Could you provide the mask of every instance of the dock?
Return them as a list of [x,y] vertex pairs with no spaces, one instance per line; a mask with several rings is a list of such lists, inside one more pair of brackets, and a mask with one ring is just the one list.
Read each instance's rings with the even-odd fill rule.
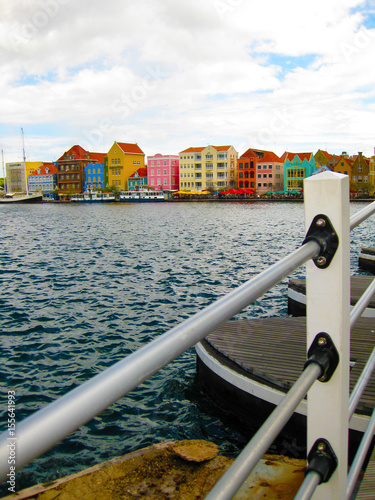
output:
[[[197,369],[199,379],[206,391],[242,421],[255,428],[259,427],[296,381],[303,369],[306,358],[306,317],[285,317],[283,318],[249,319],[229,321],[217,328],[197,346]],[[350,389],[352,390],[362,371],[372,350],[375,338],[375,320],[371,318],[361,318],[354,327],[351,336],[351,354],[352,368],[350,374]],[[357,446],[375,405],[375,381],[372,377],[363,395],[350,424],[353,452]],[[283,431],[287,439],[296,440],[302,446],[305,439],[307,405],[304,399]]]
[[[306,279],[300,278],[293,278],[289,280],[288,291],[288,314],[295,316],[306,316]],[[350,280],[351,296],[351,306],[353,307],[367,288],[372,282],[374,278],[373,276],[365,276],[361,275],[359,276],[351,276]],[[363,315],[363,317],[371,317],[375,318],[375,298],[374,296]]]
[[[219,455],[219,446],[210,442],[199,440],[160,443],[102,463],[80,472],[48,483],[40,484],[4,498],[1,500],[56,500],[130,500],[136,498],[188,500],[203,499],[235,459]],[[296,459],[273,455],[265,455],[234,497],[235,500],[250,500],[256,498],[267,500],[292,500],[303,482],[306,460]]]

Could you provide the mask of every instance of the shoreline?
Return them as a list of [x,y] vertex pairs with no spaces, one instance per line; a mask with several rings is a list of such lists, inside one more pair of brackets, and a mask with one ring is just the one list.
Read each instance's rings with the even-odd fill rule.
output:
[[[256,198],[252,199],[246,198],[224,198],[220,199],[216,198],[185,198],[183,199],[167,199],[163,201],[121,201],[117,200],[109,202],[74,202],[70,200],[43,200],[43,203],[57,203],[81,205],[82,204],[97,204],[99,205],[116,203],[121,204],[126,204],[169,203],[182,203],[189,202],[187,203],[196,202],[200,203],[207,202],[211,203],[214,202],[222,203],[234,202],[247,203],[270,202],[291,202],[304,203],[304,198],[283,198],[279,199],[271,198]],[[375,200],[371,198],[359,198],[357,199],[350,199],[350,202],[365,202],[370,203]]]

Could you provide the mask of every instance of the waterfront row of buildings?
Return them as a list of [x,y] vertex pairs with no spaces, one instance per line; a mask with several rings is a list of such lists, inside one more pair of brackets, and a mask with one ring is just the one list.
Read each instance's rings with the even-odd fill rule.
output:
[[73,146],[54,162],[23,162],[6,164],[7,192],[29,191],[29,193],[42,192],[47,196],[65,196],[99,189],[120,191],[137,189],[142,187],[173,192],[177,191],[184,192],[220,191],[232,188],[244,188],[252,191],[257,195],[273,193],[291,193],[300,192],[305,178],[327,169],[349,175],[352,192],[373,195],[375,187],[375,155],[368,159],[360,152],[353,157],[344,152],[340,155],[332,155],[325,151],[296,153],[286,152],[280,157],[270,151],[250,148],[239,156],[234,146],[219,146],[191,147],[182,151],[177,155],[156,154],[147,158],[138,144],[115,142],[107,153],[90,152],[77,145]]

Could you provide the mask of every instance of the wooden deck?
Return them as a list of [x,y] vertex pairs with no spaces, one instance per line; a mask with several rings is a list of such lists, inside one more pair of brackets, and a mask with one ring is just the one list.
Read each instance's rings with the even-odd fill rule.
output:
[[[365,291],[375,278],[372,276],[364,276],[351,276],[350,282],[351,290],[351,305],[354,306]],[[288,292],[293,291],[304,296],[306,295],[306,279],[293,278],[289,280]],[[306,308],[305,304],[297,303],[288,296],[288,314],[291,314],[299,316],[306,314]],[[375,296],[373,296],[368,306],[367,307],[375,311]]]
[[[252,377],[256,378],[269,385],[285,392],[292,386],[302,372],[306,357],[306,317],[293,318],[286,317],[284,318],[275,318],[229,321],[220,326],[206,338],[209,343],[214,349],[237,365]],[[351,360],[356,361],[356,365],[352,368],[350,376],[350,386],[352,390],[372,351],[375,341],[375,320],[371,318],[361,318],[354,327],[351,337]],[[356,413],[370,415],[375,405],[375,382],[374,377],[367,387],[359,403]]]

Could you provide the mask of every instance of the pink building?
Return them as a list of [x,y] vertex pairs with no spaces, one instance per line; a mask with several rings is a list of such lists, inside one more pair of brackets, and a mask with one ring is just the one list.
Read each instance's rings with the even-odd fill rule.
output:
[[175,191],[179,189],[179,155],[169,155],[155,154],[157,155],[147,157],[147,170],[148,184],[151,188]]

